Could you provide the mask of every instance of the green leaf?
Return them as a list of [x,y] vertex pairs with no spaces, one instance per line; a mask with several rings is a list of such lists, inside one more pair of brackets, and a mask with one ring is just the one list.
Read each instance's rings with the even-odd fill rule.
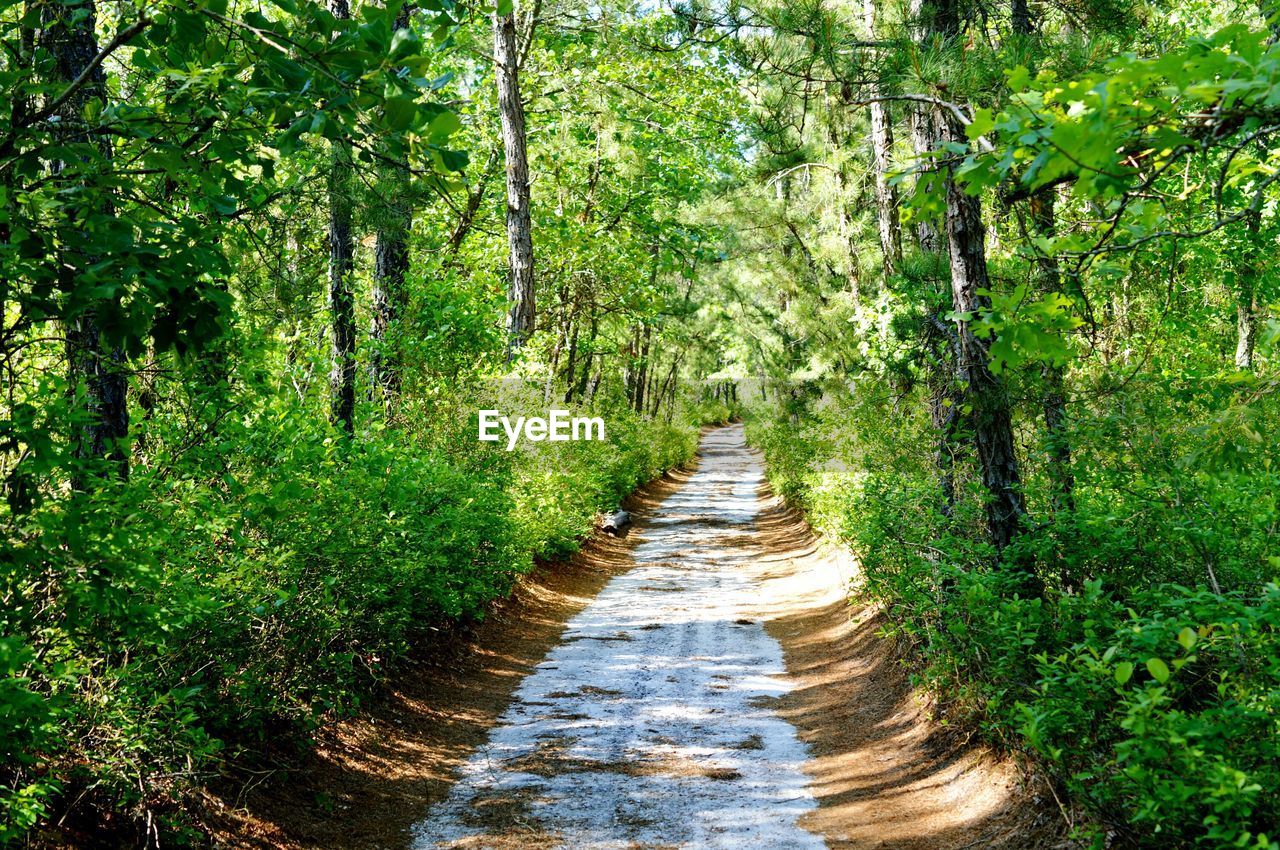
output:
[[416,32],[409,28],[401,28],[396,30],[392,38],[389,51],[390,57],[393,61],[400,60],[415,54],[421,49],[421,41]]
[[1134,665],[1130,662],[1122,662],[1115,667],[1114,674],[1115,679],[1118,684],[1123,685],[1127,683],[1132,677],[1134,670]]
[[975,140],[991,131],[995,126],[992,110],[985,108],[980,108],[975,111],[973,119],[965,128],[966,135],[971,140]]
[[1193,647],[1196,642],[1197,638],[1196,632],[1189,627],[1184,627],[1179,633],[1177,637],[1178,642],[1184,649],[1189,650]]
[[438,114],[428,127],[428,136],[434,141],[441,141],[461,128],[462,124],[457,115],[449,111],[445,111]]
[[389,98],[385,101],[384,110],[387,124],[390,129],[401,132],[411,126],[417,113],[417,103],[411,98],[401,96]]
[[1146,663],[1147,670],[1156,681],[1163,683],[1167,682],[1171,675],[1168,667],[1164,661],[1154,657],[1149,659]]

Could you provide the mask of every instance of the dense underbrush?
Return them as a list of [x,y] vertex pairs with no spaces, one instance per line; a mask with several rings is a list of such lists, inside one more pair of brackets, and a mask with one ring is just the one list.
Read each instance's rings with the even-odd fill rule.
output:
[[1280,848],[1280,589],[1275,582],[1277,466],[1265,458],[1275,445],[1271,430],[1249,440],[1234,463],[1201,472],[1179,462],[1176,452],[1205,452],[1204,425],[1191,419],[1183,436],[1141,430],[1141,411],[1132,421],[1079,419],[1073,436],[1078,446],[1126,444],[1130,455],[1123,462],[1100,455],[1083,470],[1072,510],[1050,511],[1041,472],[1031,460],[1025,488],[1039,518],[1010,556],[1033,564],[1046,588],[1042,597],[1024,598],[1000,569],[982,533],[981,490],[964,458],[959,464],[962,493],[951,519],[943,518],[932,466],[932,436],[919,422],[877,416],[869,394],[798,413],[761,410],[749,424],[749,438],[764,451],[773,488],[805,509],[816,527],[851,547],[862,565],[858,594],[884,605],[895,633],[908,637],[920,653],[920,680],[939,695],[942,713],[980,726],[991,739],[1033,755],[1068,799],[1098,825],[1080,829],[1099,846]]
[[608,410],[605,442],[526,443],[514,451],[475,440],[475,405],[459,401],[456,414],[407,410],[402,427],[373,430],[349,440],[312,413],[283,402],[264,404],[245,398],[236,415],[195,424],[206,429],[198,441],[183,439],[191,418],[155,416],[140,429],[148,455],[127,481],[112,481],[89,493],[62,492],[7,518],[7,555],[0,571],[4,638],[0,650],[0,843],[19,839],[34,826],[74,813],[65,824],[133,843],[181,840],[193,819],[181,813],[192,792],[229,761],[286,744],[303,744],[319,722],[355,710],[417,638],[446,622],[477,617],[539,558],[564,555],[591,531],[597,512],[611,508],[631,489],[690,459],[697,446],[693,424],[643,418],[620,405]]

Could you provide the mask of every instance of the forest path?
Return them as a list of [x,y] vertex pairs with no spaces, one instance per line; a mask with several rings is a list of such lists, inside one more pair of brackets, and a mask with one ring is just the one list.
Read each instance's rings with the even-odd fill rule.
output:
[[[632,553],[636,567],[614,578],[586,608],[569,622],[561,642],[517,689],[515,699],[486,742],[467,763],[453,792],[417,826],[414,847],[493,846],[508,840],[519,845],[612,848],[684,846],[733,848],[752,846],[796,850],[825,847],[821,839],[796,824],[816,804],[801,768],[809,756],[796,731],[770,705],[788,690],[781,646],[750,613],[760,589],[743,566],[764,553],[755,539],[762,471],[737,426],[711,432],[702,443],[702,463],[683,489],[668,498],[649,521]],[[508,832],[513,820],[523,827],[516,836]]]
[[924,701],[911,689],[889,643],[875,636],[881,621],[871,608],[850,613],[845,593],[852,566],[839,553],[820,548],[803,522],[766,493],[760,460],[746,445],[740,425],[707,433],[698,470],[641,525],[631,555],[635,566],[615,576],[568,623],[560,641],[518,686],[505,713],[458,772],[456,785],[411,831],[414,850],[433,848],[810,848],[876,848],[1047,847],[1053,840],[1052,820],[1026,801],[1013,767],[941,731],[928,717]]

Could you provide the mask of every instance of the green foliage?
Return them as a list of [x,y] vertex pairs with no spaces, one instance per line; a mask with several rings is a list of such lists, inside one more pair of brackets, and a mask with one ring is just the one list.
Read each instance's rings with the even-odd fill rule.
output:
[[[219,438],[235,451],[214,450],[200,462],[205,474],[178,478],[148,469],[95,491],[47,501],[9,523],[15,546],[0,575],[0,594],[4,599],[0,716],[5,752],[4,837],[20,837],[53,803],[89,788],[96,808],[134,814],[167,810],[218,767],[230,748],[261,749],[286,734],[299,740],[322,719],[353,710],[415,642],[443,623],[482,616],[489,601],[504,595],[535,558],[566,554],[591,530],[596,516],[639,484],[692,457],[694,432],[622,413],[608,416],[608,440],[493,454],[481,463],[426,447],[410,432],[387,433],[354,444],[286,403],[249,407],[220,427]],[[167,428],[182,426],[177,417],[152,423],[147,438],[168,441]]]
[[[1097,422],[1079,421],[1070,434],[1074,450],[1106,458],[1105,447],[1127,441],[1145,472],[1129,485],[1120,459],[1099,463],[1077,483],[1075,512],[1060,513],[1021,537],[1016,546],[1051,586],[1043,598],[1023,598],[997,568],[983,534],[980,489],[968,490],[944,518],[930,465],[928,432],[908,420],[886,429],[873,394],[849,397],[793,419],[765,407],[754,411],[748,435],[764,451],[774,488],[805,508],[816,527],[853,548],[862,569],[858,594],[884,605],[894,632],[910,640],[920,653],[925,683],[948,696],[946,711],[970,718],[1001,743],[1033,753],[1071,798],[1136,846],[1274,847],[1280,828],[1280,755],[1273,728],[1280,701],[1280,671],[1274,649],[1280,636],[1280,593],[1265,554],[1274,550],[1275,487],[1270,436],[1216,474],[1198,474],[1192,463],[1203,463],[1201,432],[1195,425],[1140,436],[1141,427],[1171,400],[1141,385],[1127,389],[1125,410]],[[1028,486],[1034,505],[1043,504],[1041,466],[1031,462]],[[1188,388],[1176,402],[1189,420],[1187,402],[1208,399]],[[1196,462],[1169,459],[1171,439]],[[1160,494],[1176,489],[1184,502],[1163,505]],[[841,437],[829,437],[838,421],[846,429]]]

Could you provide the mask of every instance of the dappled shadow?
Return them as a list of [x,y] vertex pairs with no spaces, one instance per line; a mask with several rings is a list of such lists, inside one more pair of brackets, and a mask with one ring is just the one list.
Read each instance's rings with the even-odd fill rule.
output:
[[936,708],[912,686],[900,647],[880,634],[885,618],[873,607],[850,605],[845,592],[857,569],[845,553],[818,541],[799,514],[771,497],[755,522],[766,555],[754,566],[763,584],[761,612],[769,630],[784,646],[788,670],[798,686],[777,701],[776,711],[799,729],[814,757],[808,767],[819,808],[801,821],[804,826],[823,835],[829,847],[907,850],[960,850],[964,848],[1048,848],[1063,845],[1061,821],[1052,805],[1012,765],[933,717]]
[[[274,773],[239,776],[222,785],[208,803],[218,846],[240,848],[320,848],[327,850],[372,850],[408,847],[411,827],[436,803],[447,797],[457,769],[482,745],[521,682],[561,640],[566,623],[592,600],[611,578],[634,567],[631,552],[657,507],[690,478],[696,465],[670,473],[629,497],[621,506],[632,513],[637,535],[596,535],[566,563],[541,564],[533,574],[521,580],[511,597],[494,605],[483,622],[438,633],[437,639],[420,643],[397,669],[394,682],[356,717],[322,729],[314,755]],[[550,840],[514,806],[494,806],[495,813],[512,818],[509,839],[483,846],[537,848]]]
[[[687,522],[703,529],[682,552],[649,543],[648,563],[678,562],[693,570],[706,556],[744,572],[759,589],[757,609],[741,611],[743,626],[761,621],[785,649],[789,686],[757,703],[792,724],[809,747],[809,790],[819,804],[799,821],[833,848],[936,850],[1052,848],[1062,844],[1056,814],[1009,764],[933,719],[934,708],[913,689],[897,647],[878,633],[884,621],[874,609],[850,607],[843,590],[855,569],[842,554],[817,540],[799,516],[759,489],[762,508],[745,526],[733,511],[712,512],[681,485],[691,476],[685,472],[669,476],[626,502],[641,533],[621,538],[598,536],[567,564],[544,565],[481,624],[416,648],[385,695],[356,718],[325,729],[316,755],[289,777],[278,775],[244,793],[244,782],[222,793],[221,846],[268,848],[404,848],[411,842],[411,827],[449,794],[458,769],[482,747],[521,683],[565,636],[565,627],[614,577],[631,570],[646,528],[672,531]],[[554,826],[537,820],[538,800],[496,788],[471,811],[483,821],[484,835],[456,845],[492,848],[560,847]],[[662,761],[613,764],[600,753],[566,751],[568,739],[538,748],[517,765],[535,776],[593,772],[643,780],[707,767]],[[636,640],[619,640],[608,666],[632,664],[645,645],[645,629],[660,628],[640,606],[616,624]],[[703,442],[704,457],[741,450],[740,429],[722,429]],[[667,626],[699,623],[714,617],[693,599],[689,606],[672,609]],[[537,712],[563,712],[573,692],[556,690],[527,705]],[[741,480],[710,470],[700,480],[715,494],[740,492]],[[679,575],[658,573],[638,589],[645,592],[686,591]],[[747,736],[730,744],[746,757],[765,745],[764,738]],[[723,657],[695,659],[700,663],[742,663],[732,642]],[[614,697],[594,681],[580,685],[606,704]],[[700,552],[701,541],[714,528],[716,552]],[[555,715],[571,734],[579,717]],[[657,524],[651,522],[657,505],[671,496]],[[729,688],[736,673],[721,677]]]

